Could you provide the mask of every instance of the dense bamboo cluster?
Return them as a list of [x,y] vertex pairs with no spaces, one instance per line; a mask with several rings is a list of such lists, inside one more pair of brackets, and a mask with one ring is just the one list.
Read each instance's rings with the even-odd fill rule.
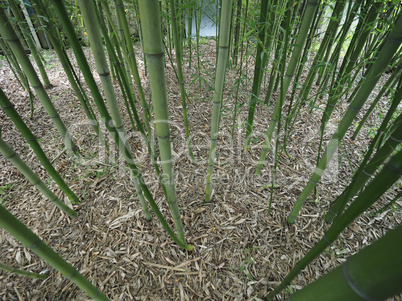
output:
[[[323,214],[324,221],[331,223],[321,239],[291,270],[282,282],[264,298],[269,301],[285,289],[305,267],[321,254],[350,224],[388,191],[401,188],[399,182],[402,171],[402,115],[400,107],[402,96],[402,10],[399,1],[335,1],[223,0],[216,2],[216,65],[211,106],[210,142],[205,174],[205,203],[213,200],[213,178],[222,112],[225,108],[225,78],[227,68],[236,68],[238,77],[232,96],[226,101],[234,103],[232,134],[237,127],[244,128],[244,155],[255,151],[254,117],[259,108],[273,108],[261,147],[257,147],[259,159],[254,169],[257,176],[266,168],[271,153],[273,160],[270,188],[274,187],[280,157],[287,155],[287,143],[302,110],[320,110],[322,114],[318,135],[317,163],[306,185],[296,200],[287,220],[289,224],[295,223],[300,210],[317,186],[349,130],[354,132],[351,139],[355,139],[382,97],[389,99],[389,105],[373,139],[367,139],[367,150],[343,193],[333,199],[329,211]],[[187,106],[189,100],[186,89],[192,84],[198,83],[200,91],[204,82],[200,52],[201,24],[204,13],[202,0],[167,1],[147,0],[130,1],[116,0],[111,3],[104,0],[92,1],[80,0],[77,7],[70,5],[79,13],[95,63],[95,69],[91,69],[76,30],[62,0],[32,0],[33,9],[43,18],[43,31],[56,53],[85,114],[102,145],[109,151],[106,136],[110,135],[131,172],[133,185],[145,219],[149,221],[154,213],[173,241],[186,250],[194,249],[186,240],[179,200],[177,195],[171,136],[171,126],[168,112],[169,102],[165,75],[166,59],[171,61],[179,88],[185,138],[189,162],[196,164],[198,154],[192,146],[192,133]],[[322,300],[358,300],[356,294],[371,300],[386,298],[402,291],[395,279],[402,279],[402,263],[396,252],[401,245],[401,226],[348,260],[345,264],[310,286],[291,296],[291,300],[312,300],[312,296],[320,295]],[[68,150],[79,157],[79,150],[49,97],[46,88],[51,86],[41,55],[30,29],[30,18],[21,13],[24,1],[10,0],[0,8],[0,46],[21,86],[33,97],[32,89],[41,102]],[[76,284],[91,297],[97,300],[108,299],[0,204],[0,226]],[[25,121],[14,108],[13,100],[6,96],[0,86],[0,106],[26,140],[47,172],[74,205],[80,201],[54,167]],[[145,182],[128,140],[128,131],[139,131],[158,177],[158,184],[170,210],[175,230],[171,227]],[[0,152],[47,198],[72,219],[77,213],[52,192],[2,137],[0,124]],[[150,89],[149,95],[144,91],[126,8],[130,8],[137,16],[140,41]],[[251,54],[253,63],[252,84],[248,99],[242,104],[238,96],[249,71],[245,63]],[[325,145],[324,136],[336,109],[343,104],[348,106],[329,142]],[[184,68],[194,68],[193,56],[197,60],[195,79],[190,85],[184,77]],[[386,72],[392,72],[373,101],[369,98]],[[44,276],[15,269],[0,263],[0,268],[23,275],[40,278]],[[26,42],[41,75],[40,80],[24,48]],[[360,110],[371,104],[357,127],[352,129]],[[79,67],[76,71],[66,52],[71,47]],[[268,215],[275,200],[272,192],[266,196]],[[334,294],[328,286],[332,281],[343,288]],[[248,119],[238,122],[239,110],[245,110]],[[369,263],[380,252],[382,261],[373,266]],[[363,276],[374,272],[379,274],[378,282]],[[91,96],[87,95],[84,85],[78,74],[82,74]],[[124,107],[118,104],[118,94],[123,95]],[[123,114],[129,116],[130,124],[124,124]],[[353,292],[349,290],[351,280],[357,286]],[[395,204],[401,191],[387,206]],[[100,78],[101,88],[95,80],[94,73]],[[388,257],[396,264],[389,265]]]

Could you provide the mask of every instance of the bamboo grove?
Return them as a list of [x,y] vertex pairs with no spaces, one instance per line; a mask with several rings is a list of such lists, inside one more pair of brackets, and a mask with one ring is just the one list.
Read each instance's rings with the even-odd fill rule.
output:
[[[216,66],[211,104],[210,144],[205,173],[204,203],[213,202],[214,175],[220,123],[224,108],[225,75],[228,68],[235,68],[239,77],[230,102],[234,102],[232,138],[235,127],[245,128],[244,153],[254,152],[254,118],[257,107],[273,107],[262,145],[258,150],[259,159],[255,166],[256,176],[266,167],[271,153],[274,161],[270,185],[273,189],[280,157],[287,155],[287,142],[302,110],[316,110],[319,103],[325,103],[321,119],[315,169],[305,177],[309,179],[287,215],[289,224],[295,223],[302,207],[315,190],[348,131],[352,131],[356,117],[364,106],[371,106],[352,135],[354,140],[382,97],[387,97],[389,104],[374,137],[367,140],[367,150],[343,193],[334,197],[323,216],[329,226],[322,238],[293,268],[280,284],[263,298],[270,300],[283,291],[301,271],[335,241],[345,228],[390,190],[400,190],[388,206],[392,206],[400,197],[402,165],[402,118],[400,105],[402,96],[402,10],[400,1],[336,1],[216,0]],[[194,167],[199,162],[192,145],[187,101],[191,101],[186,91],[188,84],[184,81],[185,53],[196,56],[197,69],[201,73],[200,38],[203,0],[78,1],[78,7],[63,0],[31,0],[32,8],[40,18],[41,28],[56,53],[71,86],[100,143],[109,149],[106,138],[109,134],[129,168],[137,199],[147,222],[155,215],[171,239],[183,249],[190,251],[195,247],[187,243],[176,188],[180,183],[175,181],[165,68],[166,60],[172,60],[179,88],[187,152]],[[402,230],[400,226],[319,280],[291,296],[289,300],[382,300],[401,292],[402,260],[399,251],[402,247]],[[43,59],[29,30],[32,25],[23,13],[24,0],[1,1],[0,18],[0,46],[17,79],[30,98],[38,97],[70,154],[79,158],[80,151],[45,89],[52,85],[43,66]],[[1,136],[2,124],[0,120],[0,152],[51,202],[73,219],[78,214],[74,209],[81,201],[55,169],[34,134],[14,107],[13,100],[0,89],[0,106],[22,135],[47,172],[73,204],[71,208],[55,195]],[[0,206],[0,226],[69,279],[95,300],[107,300],[106,296],[2,206]],[[171,218],[163,215],[137,164],[128,140],[128,131],[138,131],[144,141],[175,227],[168,223]],[[139,27],[139,38],[150,86],[150,96],[144,92],[130,29],[134,25]],[[239,98],[246,55],[254,56],[252,88],[248,99],[244,104]],[[323,138],[336,108],[342,104],[348,106],[328,143]],[[92,68],[84,52],[81,40],[84,32],[96,65]],[[45,277],[1,264],[1,269],[32,277]],[[78,29],[72,22],[71,8],[79,14],[83,27]],[[275,201],[272,189],[266,196],[268,216]],[[387,73],[391,74],[378,94],[374,92],[379,80]],[[74,69],[67,52],[69,47],[73,52],[80,70]],[[127,7],[136,15],[135,24],[130,24],[126,14]],[[38,76],[26,51],[27,46],[40,72]],[[238,110],[247,111],[247,118],[238,124]],[[124,106],[118,106],[117,94],[124,95]],[[199,72],[193,83],[201,86],[203,79]],[[130,124],[123,124],[122,112],[130,116]],[[379,275],[378,280],[365,276],[373,273]],[[118,82],[120,89],[115,89],[112,82]],[[90,94],[84,89],[81,74]],[[314,41],[319,41],[319,47],[314,47]],[[100,87],[94,78],[100,78]],[[372,102],[370,95],[377,95]],[[376,261],[380,253],[381,262]]]

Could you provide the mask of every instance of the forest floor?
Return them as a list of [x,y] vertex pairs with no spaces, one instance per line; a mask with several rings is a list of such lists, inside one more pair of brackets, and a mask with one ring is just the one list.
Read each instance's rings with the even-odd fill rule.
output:
[[[188,110],[192,145],[198,165],[192,164],[187,151],[179,86],[171,64],[167,62],[166,71],[177,194],[188,243],[194,245],[194,252],[184,251],[169,238],[154,215],[151,222],[145,221],[126,165],[107,135],[111,151],[107,153],[94,134],[53,51],[45,51],[46,68],[53,87],[47,90],[81,152],[80,159],[66,152],[61,139],[39,101],[35,98],[33,119],[29,119],[30,108],[28,95],[18,84],[4,57],[0,61],[0,86],[37,137],[45,152],[71,188],[82,200],[81,204],[73,206],[79,215],[72,220],[46,200],[4,157],[0,156],[0,202],[112,300],[258,300],[279,283],[295,264],[322,236],[328,225],[322,220],[331,202],[341,193],[356,169],[386,106],[387,98],[382,101],[355,141],[351,141],[349,132],[319,184],[315,195],[310,195],[295,223],[288,226],[286,219],[314,169],[319,140],[317,134],[324,105],[318,104],[319,109],[303,108],[286,146],[289,156],[282,155],[279,160],[270,214],[268,215],[274,159],[273,152],[269,152],[262,174],[256,177],[254,173],[264,139],[263,134],[268,127],[274,106],[258,104],[255,117],[255,136],[249,151],[244,152],[245,127],[254,63],[251,55],[245,63],[247,75],[239,89],[239,104],[245,103],[239,110],[233,128],[234,98],[238,76],[236,68],[229,68],[226,80],[216,162],[213,199],[209,204],[204,203],[206,168],[208,158],[215,59],[215,41],[208,40],[200,46],[203,83],[196,82],[197,62],[195,55],[190,69],[185,57],[185,82],[189,99]],[[0,262],[22,269],[37,272],[49,270],[49,277],[45,280],[28,278],[0,271],[0,300],[88,300],[87,296],[69,281],[4,231],[0,229]],[[329,248],[303,271],[277,300],[283,300],[290,293],[301,288],[345,261],[351,255],[379,238],[402,221],[401,200],[380,215],[369,216],[395,197],[396,187],[366,213],[353,222]],[[147,183],[169,224],[173,223],[145,145],[131,126],[127,112],[122,109],[136,161]],[[3,137],[59,197],[69,202],[46,173],[24,139],[4,112],[0,110],[0,122]],[[333,115],[324,139],[329,140],[347,106],[345,101]],[[139,64],[144,90],[150,95],[143,65]],[[89,49],[85,49],[88,59],[94,64]],[[357,115],[362,118],[367,106]],[[142,114],[141,106],[137,103],[138,112]],[[264,83],[261,98],[266,92]],[[120,103],[125,105],[118,91]],[[137,52],[138,61],[143,56]],[[273,102],[278,98],[274,93]]]

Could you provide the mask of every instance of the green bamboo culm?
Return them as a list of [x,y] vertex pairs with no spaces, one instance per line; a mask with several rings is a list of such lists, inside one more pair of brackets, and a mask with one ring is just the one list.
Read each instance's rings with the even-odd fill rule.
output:
[[[379,141],[384,134],[384,130],[380,128],[376,136],[371,143],[363,161],[351,181],[349,185],[342,194],[339,195],[331,205],[329,211],[324,218],[326,222],[332,222],[335,217],[341,213],[347,204],[366,183],[369,179],[376,171],[380,166],[395,150],[402,142],[402,115],[401,113],[392,126],[390,130],[391,134],[389,138],[374,155],[370,161],[367,160],[371,157],[371,155]],[[393,115],[391,114],[387,114],[389,118]],[[397,108],[398,103],[393,104]]]
[[385,300],[402,292],[402,258],[401,254],[402,244],[402,225],[398,225],[395,229],[391,230],[381,238],[349,258],[343,264],[291,296],[286,300],[291,301],[336,301],[340,300],[347,301]]
[[218,136],[221,107],[224,83],[225,81],[225,72],[229,49],[229,40],[231,23],[232,0],[222,0],[222,6],[220,23],[219,44],[219,52],[217,61],[214,90],[213,99],[211,134],[210,147],[207,172],[207,179],[205,197],[205,202],[210,202],[212,195],[212,178],[216,153],[216,149]]
[[0,206],[0,226],[12,236],[50,265],[62,274],[68,279],[73,282],[92,299],[102,301],[110,300],[94,286],[70,264],[61,257],[26,226],[1,205]]
[[42,20],[46,26],[46,32],[49,39],[55,51],[66,74],[70,84],[75,94],[80,102],[81,106],[90,122],[91,126],[97,135],[101,143],[108,149],[107,143],[97,120],[87,96],[78,79],[75,73],[67,54],[64,50],[61,45],[61,41],[57,37],[61,35],[56,31],[55,23],[49,22],[50,18],[47,14],[46,9],[41,1],[33,0],[35,10],[43,16],[48,16]]
[[27,165],[18,155],[2,138],[1,127],[0,128],[0,153],[12,163],[31,183],[34,186],[47,198],[52,202],[61,210],[71,217],[76,217],[76,212],[69,207],[54,194],[40,179]]
[[20,132],[24,137],[38,158],[40,162],[45,169],[52,178],[58,185],[62,191],[66,194],[73,204],[78,204],[80,199],[76,195],[69,187],[53,166],[39,144],[36,138],[15,109],[13,105],[9,100],[0,88],[0,106],[6,113]]
[[13,14],[17,21],[22,33],[25,40],[37,65],[43,81],[45,87],[47,88],[52,86],[48,77],[45,69],[40,55],[37,46],[33,40],[31,32],[29,30],[28,26],[25,21],[22,17],[21,12],[19,5],[21,5],[19,0],[9,0],[8,2],[13,12]]
[[371,217],[374,216],[378,215],[384,212],[390,208],[392,206],[399,200],[402,198],[402,192],[399,192],[395,197],[384,206],[378,210],[370,214]]
[[188,6],[187,15],[187,19],[188,23],[187,28],[187,44],[189,55],[188,66],[189,70],[191,70],[192,56],[192,29],[194,10],[194,5],[193,0],[187,0],[187,8]]
[[[274,159],[274,167],[272,172],[271,187],[275,187],[275,181],[277,172],[277,168],[279,163],[279,156],[280,158],[279,149],[280,144],[279,140],[281,128],[282,108],[285,98],[286,92],[284,84],[284,77],[280,76],[280,93],[278,101],[279,105],[279,112],[277,112],[278,124],[277,129],[277,133],[275,146]],[[284,35],[284,42],[283,48],[288,49],[290,33],[291,31],[289,26],[287,26]],[[286,60],[286,56],[284,54],[279,64],[280,71],[281,76],[285,73]],[[268,216],[270,213],[273,200],[274,189],[271,189],[270,197],[269,202],[267,214]],[[287,8],[285,14],[285,19],[290,21],[291,14],[291,10],[290,3],[288,3]]]
[[45,274],[40,274],[23,270],[17,269],[11,266],[6,265],[2,263],[0,263],[0,269],[15,274],[29,277],[34,278],[41,279],[45,279],[49,276]]
[[115,127],[104,102],[101,95],[81,46],[75,33],[74,28],[68,16],[68,14],[61,0],[52,0],[51,3],[68,39],[71,46],[75,54],[75,56],[84,76],[85,80],[89,87],[94,100],[97,106],[103,122],[109,132],[114,140],[120,151],[123,155],[129,167],[133,174],[134,178],[138,178],[142,190],[152,209],[161,223],[163,227],[174,242],[184,249],[189,250],[193,250],[193,246],[182,242],[170,228],[169,225],[163,216],[146,185],[132,157],[127,141],[128,140],[122,141]]
[[154,145],[152,137],[152,132],[149,120],[151,114],[144,94],[139,73],[137,64],[136,57],[131,39],[129,27],[127,20],[123,2],[122,0],[115,0],[116,13],[120,20],[120,24],[123,30],[124,36],[126,43],[128,56],[129,66],[132,74],[133,74],[143,110],[143,115],[145,127],[148,135],[148,139],[151,149],[151,153],[154,153]]
[[77,154],[78,152],[78,148],[73,141],[70,136],[65,125],[61,119],[36,73],[23,47],[13,29],[7,17],[2,9],[0,9],[0,33],[7,42],[14,54],[15,54],[31,85],[34,89],[49,116],[58,130],[67,148],[68,149]]
[[[303,15],[298,36],[293,48],[292,55],[288,66],[286,70],[285,78],[283,80],[283,87],[281,87],[281,91],[286,95],[295,71],[300,59],[308,34],[309,29],[316,11],[320,1],[314,0],[308,0],[306,5],[306,9]],[[278,100],[275,106],[270,123],[268,129],[265,134],[265,140],[258,164],[257,163],[256,175],[260,174],[267,154],[269,149],[274,131],[280,116],[279,117],[283,105],[283,101]]]
[[[320,134],[320,144],[319,149],[321,153],[322,138],[327,124],[331,115],[336,107],[336,105],[340,98],[350,89],[350,85],[355,81],[351,79],[351,73],[353,70],[357,74],[359,73],[356,64],[361,51],[366,43],[366,39],[368,38],[374,23],[376,20],[382,4],[381,2],[374,2],[367,14],[365,18],[361,18],[357,26],[351,42],[345,55],[340,69],[337,73],[336,78],[333,82],[330,89],[329,98],[326,105],[325,111],[323,114],[319,132]],[[357,1],[353,8],[357,5]],[[363,16],[366,15],[362,13]],[[357,11],[357,9],[353,11]]]
[[320,180],[324,172],[337,149],[340,142],[343,138],[346,132],[368,97],[399,47],[402,41],[402,13],[400,13],[393,29],[385,40],[374,63],[368,68],[363,77],[361,85],[358,86],[358,90],[347,111],[341,121],[336,132],[332,137],[326,148],[322,157],[317,165],[314,173],[306,186],[298,198],[288,218],[288,223],[294,223],[295,220],[302,206],[311,192]]
[[181,219],[174,182],[174,174],[171,150],[170,130],[169,123],[166,85],[164,65],[164,54],[160,21],[159,4],[157,0],[139,0],[139,7],[140,17],[143,40],[143,49],[147,62],[149,73],[150,86],[153,102],[155,121],[155,129],[158,141],[162,166],[164,183],[168,197],[167,199],[175,224],[177,236],[184,244],[185,240],[183,225]]
[[294,278],[309,264],[323,252],[332,242],[336,240],[340,233],[354,220],[365,211],[373,204],[389,189],[399,180],[402,174],[402,150],[395,154],[377,175],[358,196],[354,202],[350,205],[342,215],[340,215],[328,229],[318,243],[300,260],[296,264],[280,284],[264,298],[268,301],[272,300],[274,297],[289,285]]
[[[137,183],[141,186],[136,188],[138,192],[138,188],[142,189],[145,197],[149,202],[151,207],[154,211],[164,228],[172,239],[181,247],[188,250],[192,250],[193,246],[185,244],[170,228],[160,211],[152,196],[144,182],[140,173],[134,162],[128,142],[125,136],[125,132],[120,127],[120,133],[116,126],[112,126],[114,122],[110,123],[110,117],[105,117],[109,121],[107,127],[114,137],[115,141],[129,166],[133,174],[134,185]],[[127,82],[126,73],[122,70],[121,66],[118,62],[114,52],[112,51],[108,54],[112,56],[115,63],[116,70],[119,81],[121,80],[122,87],[127,91],[130,90]],[[145,140],[149,150],[149,144],[135,108],[134,101],[129,93],[127,95],[130,101],[131,108],[132,108],[137,125]],[[99,20],[100,15],[96,13],[95,6],[89,4],[85,9],[90,9],[83,13],[85,16],[89,11],[92,15],[96,14]],[[151,216],[146,212],[148,209],[144,200],[140,194],[140,202],[143,207],[146,220]],[[110,41],[106,35],[105,27],[101,25],[100,27],[104,35],[104,39],[109,49],[112,49]],[[91,31],[88,30],[89,37],[95,38],[98,34],[97,29],[92,27]],[[108,99],[109,106],[116,106],[116,112],[119,112],[117,106],[113,100],[113,97]],[[104,58],[95,56],[95,60],[101,58],[100,63],[102,64],[107,68],[106,62]],[[162,187],[166,196],[166,188],[162,182]],[[159,169],[156,164],[155,161],[156,171],[159,176]],[[119,119],[119,116],[113,116],[118,119]],[[122,123],[120,120],[116,123]],[[93,20],[90,16],[88,19]],[[96,43],[94,44],[98,45],[101,43]],[[113,87],[110,87],[111,92]]]
[[328,62],[323,60],[325,52],[332,44],[338,30],[339,24],[344,11],[345,5],[345,1],[337,1],[333,9],[331,17],[327,28],[324,36],[320,44],[321,44],[314,58],[312,65],[313,67],[309,70],[308,74],[299,94],[299,106],[304,104],[308,98],[309,93],[313,86],[313,82],[319,70]]
[[249,149],[254,119],[255,110],[259,96],[264,69],[263,63],[265,54],[264,45],[265,47],[267,27],[266,25],[268,16],[268,0],[262,0],[261,3],[259,24],[258,28],[259,32],[258,37],[257,51],[256,55],[255,66],[253,81],[248,117],[246,125],[246,133],[245,150]]
[[173,36],[176,52],[176,57],[178,78],[180,86],[181,99],[183,114],[184,123],[186,139],[188,149],[190,158],[193,164],[197,163],[196,162],[193,152],[191,144],[188,118],[187,109],[186,97],[187,97],[184,84],[182,65],[183,56],[182,55],[182,43],[177,22],[177,15],[175,4],[175,0],[170,0],[171,15],[172,21]]
[[[153,164],[164,193],[167,198],[166,188],[163,183],[162,176],[157,161],[157,156],[155,150],[155,146],[153,142],[153,137],[149,121],[149,107],[145,99],[144,94],[140,92],[140,97],[143,108],[144,123],[147,130],[148,136],[147,138],[146,134],[138,115],[135,105],[134,95],[132,93],[124,92],[129,90],[129,82],[127,74],[123,70],[123,66],[120,62],[122,58],[119,60],[112,49],[113,48],[105,30],[105,26],[101,26],[101,30],[108,49],[110,49],[109,56],[111,57],[115,67],[118,81],[124,95],[127,95],[128,99],[128,104],[125,98],[127,110],[130,112],[130,107],[133,114],[136,125],[144,140],[152,159]],[[124,17],[119,18],[120,24],[123,28],[124,35],[127,41],[131,43],[127,21],[125,18],[124,6],[119,4],[117,0],[116,5],[116,9],[119,13],[119,16],[123,15]],[[136,65],[134,52],[131,45],[129,48],[131,48],[132,55],[125,51],[124,52],[126,59],[130,62],[130,66],[135,67],[134,74],[134,79],[137,73],[139,85],[137,84],[138,90],[142,92],[141,83]],[[108,17],[112,30],[116,33],[115,26],[113,26],[110,12],[107,6],[105,6],[105,11]],[[133,128],[134,127],[133,120],[131,120]],[[129,118],[131,119],[131,113]],[[126,26],[122,25],[126,24]]]
[[197,77],[199,84],[199,89],[201,92],[202,88],[202,82],[203,78],[201,74],[202,67],[201,63],[200,46],[200,34],[201,26],[202,14],[203,10],[202,9],[204,0],[193,0],[194,10],[195,27],[196,33],[196,49],[197,65],[196,69],[198,72]]
[[[89,16],[91,16],[89,20],[95,15],[96,15],[98,22],[98,27],[100,28],[107,51],[111,68],[115,75],[110,78],[114,80],[117,80],[121,89],[122,95],[129,117],[133,129],[136,128],[134,121],[135,119],[140,130],[143,134],[142,126],[140,123],[137,111],[135,105],[134,92],[132,82],[128,80],[131,76],[129,70],[125,68],[124,60],[121,51],[122,50],[126,51],[122,40],[119,35],[120,31],[114,26],[107,2],[103,1],[103,7],[108,19],[110,31],[113,32],[111,38],[109,38],[109,33],[104,19],[96,5],[92,6],[94,8]],[[101,59],[104,71],[109,69],[105,57],[97,55],[97,60]],[[101,37],[97,32],[95,36],[91,35],[90,40],[97,40]],[[101,79],[102,85],[106,83],[110,85],[111,80],[107,82]],[[111,102],[111,97],[107,98],[108,104]],[[118,107],[114,100],[112,105]],[[116,116],[112,113],[112,118]],[[109,85],[108,90],[112,88]],[[113,96],[115,94],[113,89]],[[92,28],[90,32],[93,32]]]
[[401,62],[392,73],[392,74],[387,81],[378,94],[375,99],[371,104],[369,108],[359,123],[358,127],[356,129],[351,138],[352,140],[356,139],[357,136],[359,132],[365,123],[367,119],[371,114],[375,108],[376,108],[378,103],[386,92],[390,90],[393,84],[394,83],[400,81],[400,77],[398,78],[399,73],[402,69],[402,60]]
[[30,116],[31,120],[33,118],[34,106],[34,94],[33,94],[29,85],[29,82],[26,76],[21,69],[19,65],[15,56],[12,51],[4,41],[3,39],[0,39],[0,49],[2,49],[5,55],[5,57],[15,77],[19,83],[21,87],[23,87],[28,92],[30,101]]
[[[355,81],[354,79],[350,79],[352,69],[345,73],[345,68],[352,54],[352,49],[355,53],[357,49],[355,42],[363,37],[371,31],[372,22],[376,21],[376,16],[382,3],[378,2],[373,3],[368,14],[368,20],[364,16],[366,15],[368,6],[363,6],[360,11],[361,19],[358,24],[355,31],[346,53],[343,57],[343,61],[340,69],[334,68],[337,66],[341,52],[342,45],[344,45],[345,40],[350,28],[363,1],[360,0],[355,2],[352,8],[348,13],[348,17],[345,21],[341,31],[343,31],[341,36],[337,42],[337,45],[331,57],[330,61],[326,63],[334,70],[329,88],[326,87],[326,83],[329,79],[329,71],[322,81],[321,86],[317,89],[322,92],[316,94],[315,100],[310,101],[310,107],[313,108],[318,97],[322,98],[324,91],[329,91],[328,94],[329,98],[326,103],[326,107],[322,117],[319,131],[320,139],[317,154],[317,165],[320,159],[322,151],[323,140],[326,127],[335,108],[338,102],[343,96],[348,94],[349,88]],[[308,90],[307,92],[300,102],[298,110],[300,110],[303,103],[307,98],[308,94]],[[359,67],[355,70],[355,74],[359,74]],[[359,59],[357,55],[353,59],[354,62]],[[366,31],[362,30],[366,27]],[[316,193],[316,188],[313,189]],[[294,125],[294,120],[292,126]]]
[[[115,128],[118,139],[118,147],[122,149],[123,156],[127,152],[131,152],[128,145],[124,125],[121,116],[119,107],[116,100],[116,97],[103,47],[99,26],[94,20],[97,20],[95,3],[91,1],[79,1],[81,10],[85,23],[92,52],[94,56],[97,71],[100,77],[102,85],[104,89],[106,99],[108,103],[112,119],[112,124],[111,126]],[[133,181],[135,186],[136,191],[143,209],[144,215],[147,220],[151,219],[148,207],[143,195],[138,176],[134,175]],[[130,156],[124,159],[132,160],[131,153]]]

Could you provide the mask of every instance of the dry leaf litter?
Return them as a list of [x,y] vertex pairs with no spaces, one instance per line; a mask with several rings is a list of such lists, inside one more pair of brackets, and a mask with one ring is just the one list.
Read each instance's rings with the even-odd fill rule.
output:
[[[232,138],[234,99],[238,76],[235,67],[227,70],[213,187],[213,201],[208,204],[203,203],[208,155],[215,62],[215,42],[211,40],[201,45],[202,82],[194,81],[198,74],[195,56],[190,70],[186,59],[184,68],[191,138],[197,165],[191,164],[186,145],[179,86],[172,66],[167,57],[166,72],[177,195],[188,242],[194,245],[194,252],[184,251],[173,243],[154,216],[150,223],[144,220],[129,170],[108,135],[110,154],[99,143],[84,114],[53,51],[45,51],[47,73],[53,86],[47,91],[81,151],[81,157],[77,158],[65,151],[62,141],[39,101],[35,98],[33,119],[29,119],[29,96],[19,85],[5,59],[0,60],[0,85],[38,139],[46,154],[74,192],[81,198],[82,203],[73,206],[79,215],[72,220],[46,200],[4,157],[0,157],[0,185],[2,189],[1,200],[8,209],[86,277],[112,300],[258,300],[279,283],[295,264],[320,239],[327,228],[322,216],[336,196],[340,194],[357,167],[368,144],[370,132],[379,122],[377,113],[372,116],[356,140],[352,141],[349,131],[319,185],[315,195],[310,195],[295,223],[289,226],[285,220],[314,169],[319,139],[317,135],[322,112],[303,107],[287,142],[287,155],[279,157],[270,215],[268,213],[274,164],[273,142],[261,175],[253,175],[274,106],[257,105],[252,146],[248,152],[243,151],[248,104],[255,61],[251,55],[244,63],[247,76],[239,86],[239,107]],[[0,229],[0,262],[22,269],[37,272],[49,270],[49,277],[45,280],[32,279],[0,271],[0,300],[88,300],[87,296],[69,281],[4,231]],[[400,182],[365,214],[353,222],[328,249],[303,271],[292,283],[291,287],[275,298],[282,300],[292,292],[301,288],[340,264],[363,247],[378,239],[401,222],[401,201],[385,212],[374,217],[368,216],[392,199],[397,192]],[[69,203],[41,166],[37,158],[4,112],[0,111],[3,138],[58,196]],[[174,227],[161,189],[144,143],[135,130],[128,130],[133,154],[150,190],[170,225]],[[331,118],[324,142],[328,142],[348,105],[344,100]],[[137,48],[140,73],[144,90],[149,96],[149,88],[141,54]],[[126,110],[121,109],[127,129],[132,129]],[[386,79],[386,74],[370,97],[374,97]],[[94,63],[89,49],[85,49],[92,68]],[[268,79],[266,79],[260,97],[264,98]],[[384,110],[388,100],[384,98],[379,109]],[[138,99],[137,108],[141,117],[142,110]],[[70,49],[70,60],[77,66]],[[124,100],[119,95],[119,103],[124,107]],[[275,103],[278,95],[274,94],[271,102]],[[357,116],[362,118],[367,106]],[[324,99],[318,106],[325,109]],[[116,94],[121,95],[116,81]],[[278,140],[283,144],[283,132]],[[289,108],[285,103],[284,116]],[[390,300],[401,300],[400,296]]]

